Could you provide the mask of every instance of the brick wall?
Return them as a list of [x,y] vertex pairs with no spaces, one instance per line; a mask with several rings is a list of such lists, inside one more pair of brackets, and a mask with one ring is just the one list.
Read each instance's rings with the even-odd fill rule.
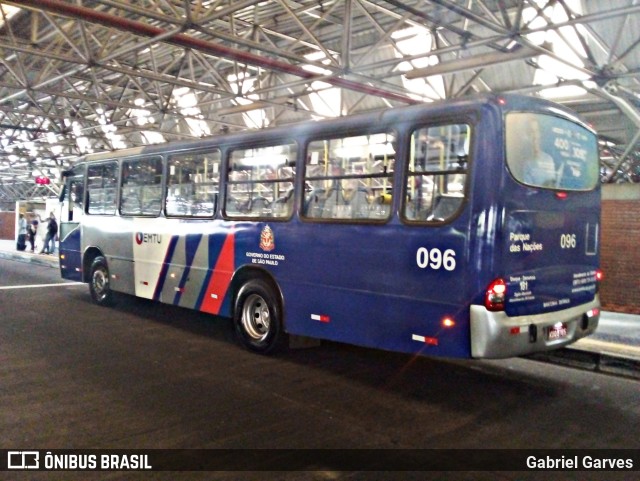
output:
[[640,314],[640,185],[628,184],[626,185],[605,185],[603,191],[601,246],[601,264],[605,277],[601,287],[601,301],[605,310]]
[[9,239],[11,240],[15,239],[15,213],[6,211],[4,212],[0,212],[0,239]]

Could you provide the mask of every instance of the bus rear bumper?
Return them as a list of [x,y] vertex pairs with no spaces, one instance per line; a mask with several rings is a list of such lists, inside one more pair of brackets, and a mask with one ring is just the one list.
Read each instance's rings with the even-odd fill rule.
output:
[[512,357],[559,348],[572,343],[595,332],[600,318],[600,304],[598,294],[593,301],[567,309],[543,314],[509,317],[504,311],[494,312],[488,311],[484,306],[472,305],[470,314],[471,334],[471,354],[473,358],[503,358]]

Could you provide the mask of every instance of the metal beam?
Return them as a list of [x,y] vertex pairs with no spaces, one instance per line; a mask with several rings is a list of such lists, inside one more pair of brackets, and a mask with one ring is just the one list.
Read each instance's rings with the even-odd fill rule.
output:
[[441,62],[435,65],[408,71],[405,75],[407,79],[412,79],[465,71],[513,61],[527,59],[541,54],[537,49],[523,47],[511,53],[494,52],[462,58],[447,62]]
[[[245,64],[268,69],[297,76],[308,80],[312,82],[316,80],[317,75],[299,66],[218,44],[202,39],[192,37],[182,33],[166,38],[167,31],[162,28],[73,4],[66,3],[55,0],[39,0],[35,6],[31,0],[12,0],[7,3],[24,8],[48,11],[60,15],[78,19],[125,31],[145,37],[154,38],[163,38],[164,42],[178,47],[195,49],[212,55],[237,61]],[[340,77],[328,77],[324,81],[334,86],[388,99],[407,104],[413,104],[418,102],[414,98]]]

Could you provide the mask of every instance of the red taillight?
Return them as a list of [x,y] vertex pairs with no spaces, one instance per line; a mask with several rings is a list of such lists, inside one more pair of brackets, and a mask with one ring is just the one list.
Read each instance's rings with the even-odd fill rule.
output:
[[604,278],[604,274],[602,270],[600,269],[596,269],[595,273],[596,287],[596,292],[599,292],[600,289],[600,285]]
[[595,274],[596,282],[601,282],[604,278],[604,274],[602,270],[597,268]]
[[499,311],[504,310],[507,292],[507,286],[504,280],[499,278],[491,282],[488,287],[485,294],[485,306],[488,311]]

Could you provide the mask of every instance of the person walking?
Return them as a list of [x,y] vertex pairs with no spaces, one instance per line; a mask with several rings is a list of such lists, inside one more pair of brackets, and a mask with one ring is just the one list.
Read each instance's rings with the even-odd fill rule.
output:
[[53,212],[51,212],[48,220],[47,229],[47,233],[44,241],[43,250],[39,253],[49,254],[53,254],[55,251],[55,239],[57,235],[58,231],[58,225],[55,216]]

